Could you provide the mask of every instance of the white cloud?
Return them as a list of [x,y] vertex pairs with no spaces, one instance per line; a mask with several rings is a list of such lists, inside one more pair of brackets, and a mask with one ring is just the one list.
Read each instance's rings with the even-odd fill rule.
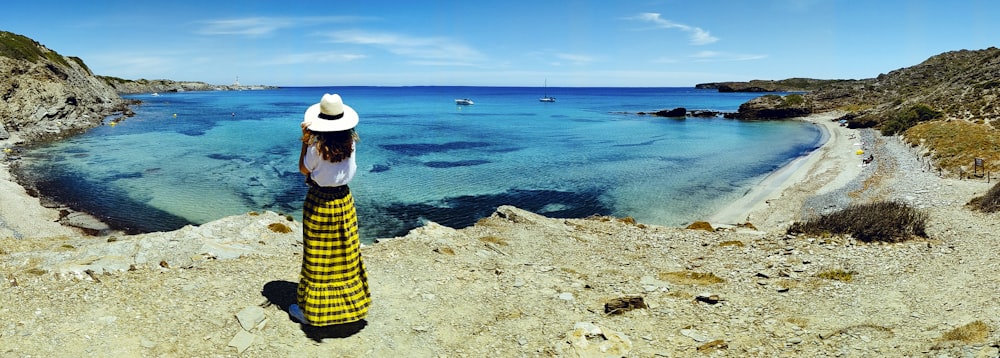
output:
[[270,35],[279,30],[285,28],[309,26],[330,23],[357,21],[365,19],[360,17],[348,17],[254,17],[212,20],[201,22],[204,26],[196,32],[205,35],[231,35],[257,37]]
[[643,13],[627,19],[629,19],[653,24],[655,28],[666,29],[677,29],[690,33],[689,38],[692,45],[704,45],[717,42],[719,39],[713,36],[707,31],[701,28],[673,22],[667,19],[663,19],[659,13]]
[[293,26],[295,23],[290,19],[259,17],[247,18],[206,21],[204,27],[198,30],[198,33],[206,35],[228,35],[251,36],[259,36],[268,35],[282,28]]
[[290,65],[314,63],[349,62],[363,59],[368,57],[362,54],[356,54],[332,52],[312,52],[310,53],[302,53],[279,56],[264,62],[263,65]]
[[766,58],[768,55],[750,54],[737,54],[714,51],[702,51],[689,56],[699,62],[724,62],[741,61],[756,60]]
[[482,53],[453,39],[442,37],[416,37],[402,34],[369,32],[357,30],[339,31],[325,34],[331,42],[336,43],[374,46],[398,55],[414,59],[415,63],[434,64],[441,64],[450,63],[454,64],[471,63],[478,63],[487,59]]

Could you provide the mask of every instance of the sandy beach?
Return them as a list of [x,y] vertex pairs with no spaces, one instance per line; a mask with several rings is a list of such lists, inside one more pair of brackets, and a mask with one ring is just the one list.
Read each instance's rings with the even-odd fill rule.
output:
[[[895,138],[880,138],[869,144],[877,161],[863,170],[856,152],[857,131],[837,126],[826,113],[803,119],[826,127],[830,138],[822,147],[764,179],[750,194],[713,217],[714,224],[752,223],[758,230],[734,227],[712,232],[650,225],[617,218],[554,219],[506,206],[468,228],[458,230],[431,223],[400,238],[387,239],[362,248],[373,296],[373,308],[363,326],[320,329],[296,324],[285,312],[293,300],[302,251],[300,223],[269,212],[239,215],[171,232],[97,238],[65,233],[47,223],[36,228],[16,221],[52,215],[1,175],[4,231],[0,237],[0,272],[5,278],[0,295],[0,356],[198,356],[481,357],[485,356],[648,357],[728,356],[735,357],[868,357],[873,356],[1000,357],[1000,304],[996,300],[1000,265],[987,248],[995,247],[1000,225],[997,215],[969,211],[964,203],[989,189],[991,183],[942,178],[922,170],[915,154]],[[905,202],[929,213],[928,238],[894,244],[866,244],[847,237],[791,236],[782,230],[817,193],[838,192],[861,177],[862,170],[876,178],[863,192]],[[965,338],[954,338],[957,328],[980,326]],[[825,279],[828,272],[848,272],[847,280]]]
[[835,112],[830,112],[797,119],[809,122],[821,127],[824,132],[825,143],[805,156],[798,158],[767,176],[742,197],[722,209],[706,220],[716,226],[722,226],[751,222],[760,229],[774,228],[797,218],[797,212],[789,209],[800,207],[805,196],[822,193],[832,188],[839,188],[857,176],[861,171],[861,157],[854,152],[859,148],[855,131],[839,125],[835,120],[843,114]]

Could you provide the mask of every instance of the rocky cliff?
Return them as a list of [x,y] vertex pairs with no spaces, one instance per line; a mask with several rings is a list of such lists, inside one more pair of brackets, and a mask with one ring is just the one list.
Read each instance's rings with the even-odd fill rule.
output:
[[39,43],[21,35],[0,31],[0,86],[0,141],[15,135],[24,141],[33,141],[60,138],[99,125],[108,116],[127,112],[126,101],[121,98],[112,87],[94,75],[81,59],[61,55]]

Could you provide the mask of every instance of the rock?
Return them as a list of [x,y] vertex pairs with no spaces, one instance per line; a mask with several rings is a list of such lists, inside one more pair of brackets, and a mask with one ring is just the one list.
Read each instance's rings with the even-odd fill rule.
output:
[[722,300],[719,295],[715,294],[707,293],[703,293],[701,294],[700,294],[695,297],[696,301],[712,304],[714,304],[718,303]]
[[654,112],[653,115],[662,117],[681,118],[686,117],[687,113],[687,108],[679,107],[671,110],[662,110]]
[[627,296],[629,297],[617,298],[605,303],[604,308],[604,312],[610,314],[620,314],[635,309],[643,309],[648,307],[644,301],[644,298],[640,296]]
[[71,212],[59,221],[65,225],[79,228],[89,235],[96,236],[103,236],[109,234],[111,230],[110,226],[102,222],[95,217],[86,213],[80,212]]
[[236,334],[231,340],[228,344],[229,347],[234,347],[237,349],[238,353],[242,353],[254,343],[255,335],[243,330],[239,330]]
[[566,342],[561,342],[556,348],[558,354],[567,356],[580,357],[592,357],[596,358],[603,357],[614,358],[628,356],[632,349],[632,343],[628,337],[621,333],[586,322],[580,322],[575,325],[573,330],[566,333]]
[[774,95],[767,95],[755,98],[745,103],[741,104],[737,113],[733,115],[736,119],[751,120],[760,120],[783,119],[807,116],[813,112],[808,101],[798,101],[794,99],[802,99],[803,95],[793,95],[784,96]]
[[250,331],[259,324],[266,318],[264,309],[258,306],[248,306],[236,314],[236,317],[244,331]]
[[681,329],[680,332],[682,335],[692,339],[698,342],[706,342],[711,340],[711,337],[703,333],[697,331],[693,329]]

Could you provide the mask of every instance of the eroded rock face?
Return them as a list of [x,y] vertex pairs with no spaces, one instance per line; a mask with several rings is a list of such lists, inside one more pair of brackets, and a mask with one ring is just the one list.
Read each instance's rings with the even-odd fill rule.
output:
[[34,44],[43,56],[25,59],[0,55],[0,100],[0,125],[5,131],[18,134],[23,140],[32,141],[58,138],[99,125],[105,117],[124,110],[125,102],[112,87],[92,74],[79,59],[62,56],[37,43],[14,34],[3,32],[4,40],[15,39]]

